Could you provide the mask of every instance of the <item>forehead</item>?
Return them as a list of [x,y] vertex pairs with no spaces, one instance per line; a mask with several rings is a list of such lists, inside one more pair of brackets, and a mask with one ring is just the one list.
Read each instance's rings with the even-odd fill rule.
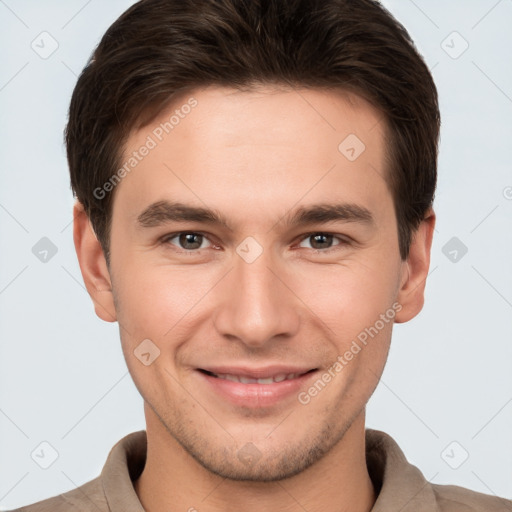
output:
[[130,204],[134,215],[151,201],[175,199],[217,208],[247,211],[267,205],[300,201],[317,202],[327,199],[368,203],[388,191],[385,180],[386,160],[384,133],[386,126],[382,114],[364,99],[352,93],[338,91],[262,87],[249,91],[220,87],[199,89],[183,95],[149,124],[130,136],[125,147],[122,164],[128,172],[117,186],[114,211],[118,202]]

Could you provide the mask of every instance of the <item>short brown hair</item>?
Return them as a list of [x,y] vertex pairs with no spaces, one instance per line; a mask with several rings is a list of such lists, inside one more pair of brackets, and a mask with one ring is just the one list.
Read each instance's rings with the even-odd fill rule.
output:
[[401,259],[407,258],[412,237],[433,201],[436,186],[438,145],[440,122],[437,91],[431,74],[405,28],[376,0],[142,0],[133,5],[108,29],[79,78],[72,96],[65,135],[72,191],[84,207],[109,263],[113,192],[99,199],[94,191],[103,186],[118,170],[126,141],[131,132],[148,124],[179,95],[202,86],[216,85],[247,89],[254,85],[267,84],[345,90],[354,92],[369,101],[385,115],[388,142],[388,184],[394,200]]

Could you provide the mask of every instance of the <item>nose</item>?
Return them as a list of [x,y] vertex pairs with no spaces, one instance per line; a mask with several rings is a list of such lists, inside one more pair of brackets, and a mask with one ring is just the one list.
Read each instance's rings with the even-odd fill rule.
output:
[[270,250],[265,250],[255,261],[249,262],[235,254],[234,259],[234,267],[222,281],[222,287],[218,290],[220,304],[215,313],[214,324],[219,333],[225,337],[238,340],[248,347],[254,348],[263,347],[279,338],[288,338],[293,336],[297,333],[300,322],[300,301],[289,287],[290,273],[285,271],[282,264],[275,264]]

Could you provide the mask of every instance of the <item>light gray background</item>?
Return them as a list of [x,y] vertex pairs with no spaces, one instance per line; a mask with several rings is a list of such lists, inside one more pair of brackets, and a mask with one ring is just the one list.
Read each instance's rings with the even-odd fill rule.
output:
[[[95,316],[91,301],[84,288],[72,241],[72,200],[62,137],[69,100],[78,75],[104,31],[133,1],[67,0],[0,0],[0,118],[0,226],[1,245],[0,258],[0,507],[5,510],[47,498],[78,486],[98,475],[112,446],[126,433],[145,428],[141,399],[129,376],[120,347],[117,324],[104,323]],[[452,483],[486,493],[512,498],[512,221],[512,30],[512,0],[387,0],[383,3],[406,26],[433,72],[440,94],[442,121],[438,190],[435,204],[438,217],[424,311],[409,324],[396,325],[387,368],[368,406],[367,425],[392,434],[407,456],[433,483]],[[40,468],[30,455],[44,440],[58,451],[58,459],[47,469]],[[40,238],[47,237],[57,246],[58,253],[44,264],[31,251]],[[443,252],[444,245],[456,236],[469,250],[454,263]],[[45,60],[30,47],[33,41],[50,49],[49,36],[39,36],[44,30],[51,34],[60,47]],[[457,470],[449,467],[460,463],[467,450],[469,457]],[[458,57],[466,40],[470,47]]]

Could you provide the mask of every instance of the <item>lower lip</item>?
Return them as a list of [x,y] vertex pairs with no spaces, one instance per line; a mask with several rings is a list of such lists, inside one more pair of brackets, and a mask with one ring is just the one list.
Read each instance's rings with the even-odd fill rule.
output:
[[211,376],[202,372],[197,370],[198,374],[212,387],[215,392],[235,405],[252,408],[270,407],[277,404],[282,400],[292,395],[296,396],[305,385],[307,381],[315,375],[317,371],[307,373],[293,379],[277,382],[270,384],[261,384],[255,383],[245,384]]

